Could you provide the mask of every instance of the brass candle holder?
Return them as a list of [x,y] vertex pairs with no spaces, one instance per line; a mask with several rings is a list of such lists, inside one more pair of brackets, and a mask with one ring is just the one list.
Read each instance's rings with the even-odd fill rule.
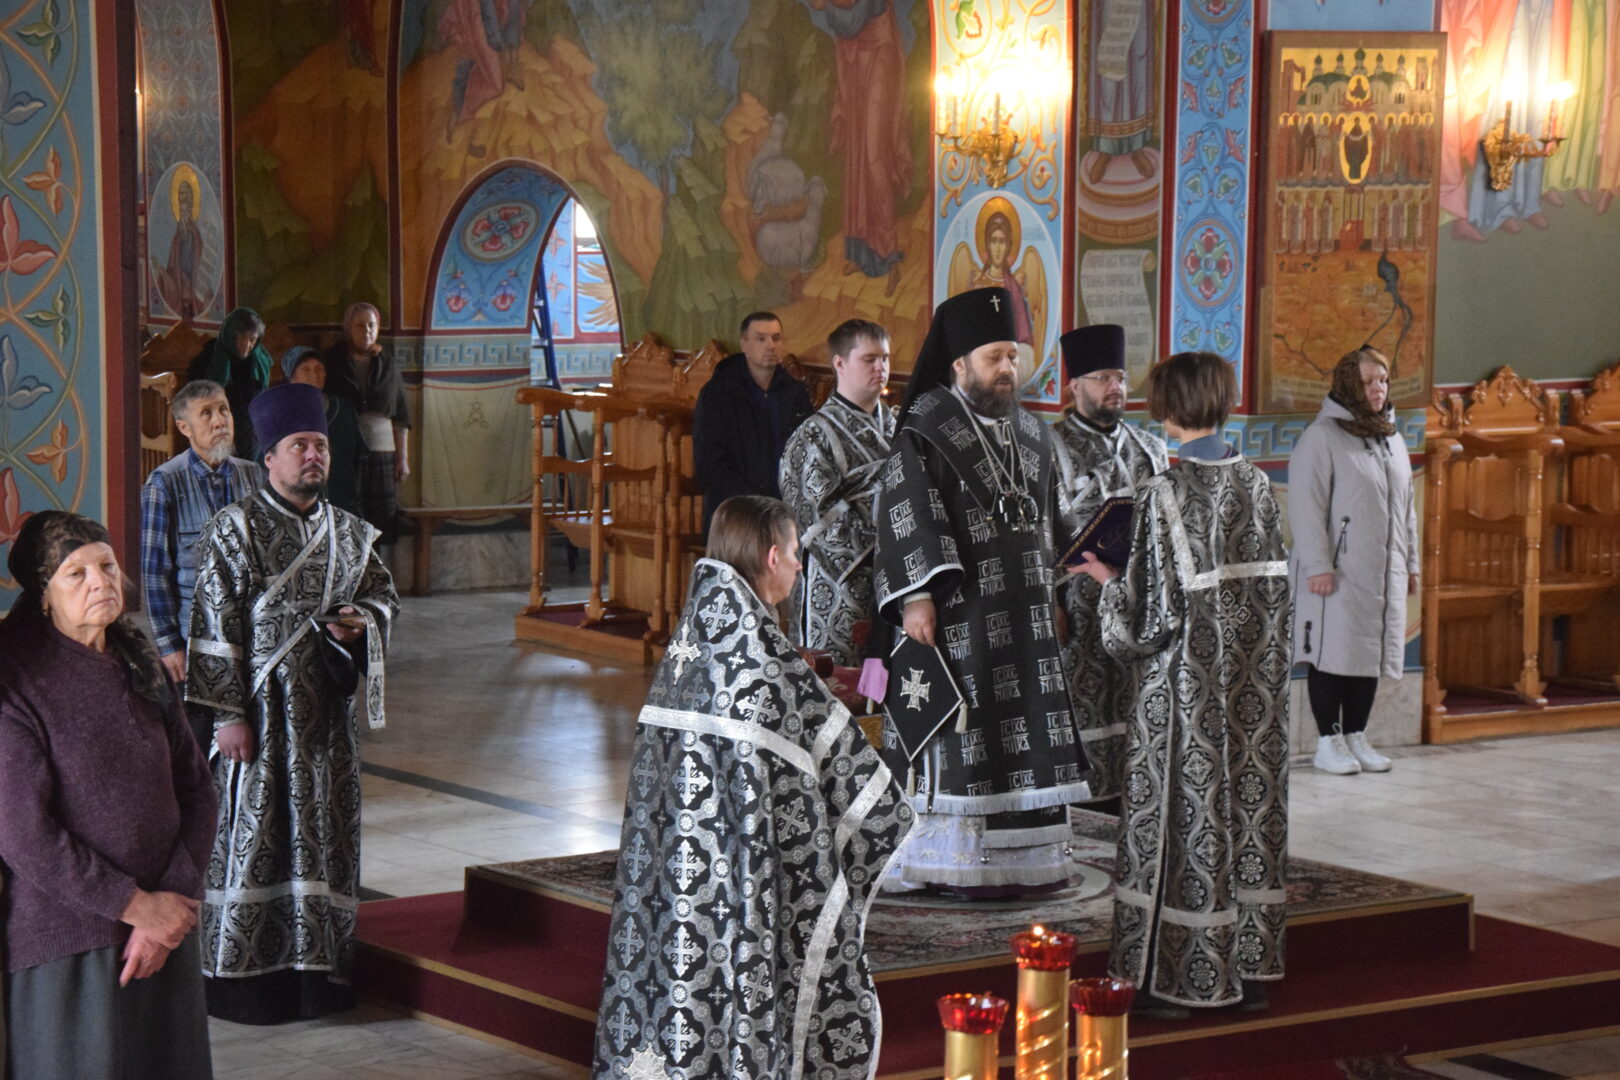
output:
[[1135,988],[1130,982],[1110,977],[1080,978],[1071,983],[1069,997],[1076,1014],[1075,1054],[1077,1063],[1076,1080],[1128,1080],[1128,1014],[1133,1001]]
[[1011,945],[1019,967],[1017,998],[1017,1035],[1015,1074],[1018,1080],[1063,1080],[1066,1069],[1068,1046],[1068,985],[1077,940],[1071,934],[1050,931],[1039,925],[1011,936]]
[[986,994],[959,993],[940,997],[937,1003],[942,1025],[945,1030],[944,1080],[995,1080],[998,1072],[998,1036],[1008,1010],[1008,1004],[1005,1000]]

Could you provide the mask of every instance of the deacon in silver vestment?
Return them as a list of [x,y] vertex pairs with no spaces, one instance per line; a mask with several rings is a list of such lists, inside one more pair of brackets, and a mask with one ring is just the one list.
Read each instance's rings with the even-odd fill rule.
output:
[[868,1080],[875,1074],[881,1035],[877,997],[862,947],[867,915],[886,867],[914,817],[900,789],[851,715],[816,676],[775,622],[775,606],[788,596],[798,569],[796,530],[786,505],[763,496],[736,496],[719,505],[712,521],[708,554],[693,569],[689,596],[639,719],[632,757],[594,1054],[596,1080],[657,1076],[672,1080]]
[[[1062,508],[1083,528],[1109,498],[1134,498],[1139,485],[1169,467],[1165,441],[1143,428],[1122,421],[1126,398],[1125,343],[1123,327],[1103,323],[1067,332],[1060,340],[1072,404],[1054,428]],[[1102,647],[1097,611],[1101,587],[1088,576],[1078,576],[1061,591],[1070,629],[1064,644],[1065,669],[1075,707],[1076,725],[1090,765],[1086,777],[1095,800],[1119,795],[1126,732],[1135,692],[1126,669]]]
[[1149,1015],[1185,1014],[1185,1006],[1264,1005],[1264,981],[1282,978],[1286,876],[1290,597],[1279,510],[1267,477],[1220,439],[1219,431],[1237,391],[1230,363],[1211,353],[1182,353],[1156,366],[1149,377],[1148,408],[1180,442],[1178,463],[1138,488],[1129,563],[1119,575],[1087,554],[1086,572],[1101,583],[1101,639],[1112,654],[1130,664],[1137,690],[1124,767],[1123,817],[1117,854],[1110,972],[1141,987],[1140,1002]]
[[[897,861],[898,882],[946,887],[980,898],[1057,890],[1074,874],[1068,806],[1089,797],[1056,630],[1054,584],[1055,548],[1075,530],[1059,511],[1051,429],[1017,404],[1013,308],[1006,290],[988,287],[960,294],[940,304],[912,376],[880,497],[874,583],[881,616],[918,642],[938,647],[966,703],[961,715],[932,737],[916,758],[913,806],[923,817]],[[890,705],[903,686],[901,672],[890,672]]]
[[[239,1022],[270,1023],[317,1015],[350,1006],[360,862],[360,776],[356,714],[363,712],[373,728],[383,724],[383,654],[399,604],[389,573],[375,552],[376,528],[318,497],[328,469],[325,404],[315,387],[288,382],[260,393],[249,406],[269,475],[269,485],[220,511],[202,532],[189,642],[187,700],[212,716],[219,820],[199,922],[210,1014]],[[318,616],[342,617],[342,623],[318,624]]]
[[894,412],[881,400],[890,370],[888,331],[872,321],[852,319],[840,324],[827,339],[837,386],[823,406],[796,429],[786,445],[780,472],[781,497],[794,513],[800,531],[803,578],[795,590],[796,623],[791,634],[797,645],[828,652],[836,664],[848,666],[859,662],[854,628],[872,615],[872,554],[875,543],[874,503],[894,429]]

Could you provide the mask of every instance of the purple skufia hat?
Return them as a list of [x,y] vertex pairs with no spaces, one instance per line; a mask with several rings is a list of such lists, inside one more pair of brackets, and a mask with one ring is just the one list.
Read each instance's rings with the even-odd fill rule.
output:
[[328,431],[325,405],[321,391],[309,384],[285,382],[271,387],[254,396],[248,408],[261,455],[273,449],[280,440],[291,434],[310,431],[325,435]]
[[1072,379],[1101,370],[1125,370],[1125,332],[1122,326],[1114,324],[1096,324],[1071,330],[1060,337],[1060,344],[1067,376]]

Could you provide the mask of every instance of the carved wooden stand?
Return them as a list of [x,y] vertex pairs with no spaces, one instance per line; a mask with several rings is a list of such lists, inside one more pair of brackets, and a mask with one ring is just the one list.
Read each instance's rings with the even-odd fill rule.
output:
[[[1620,492],[1616,459],[1620,441],[1620,402],[1612,372],[1605,373],[1575,426],[1561,427],[1558,396],[1504,368],[1463,396],[1437,394],[1429,410],[1423,569],[1424,737],[1429,743],[1500,734],[1556,731],[1620,723],[1613,605],[1595,603],[1620,585]],[[1549,679],[1562,688],[1613,693],[1612,703],[1581,696],[1567,705],[1547,697]],[[1555,628],[1566,618],[1563,640]]]

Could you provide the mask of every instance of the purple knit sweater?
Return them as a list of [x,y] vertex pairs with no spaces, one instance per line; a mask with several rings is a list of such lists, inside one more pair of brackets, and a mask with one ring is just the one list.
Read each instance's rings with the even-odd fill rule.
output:
[[16,971],[124,941],[129,928],[117,920],[138,887],[200,898],[215,827],[215,796],[211,775],[177,704],[167,712],[134,692],[122,662],[64,637],[42,616],[10,616],[0,627],[0,857],[7,880],[2,898],[5,970]]

